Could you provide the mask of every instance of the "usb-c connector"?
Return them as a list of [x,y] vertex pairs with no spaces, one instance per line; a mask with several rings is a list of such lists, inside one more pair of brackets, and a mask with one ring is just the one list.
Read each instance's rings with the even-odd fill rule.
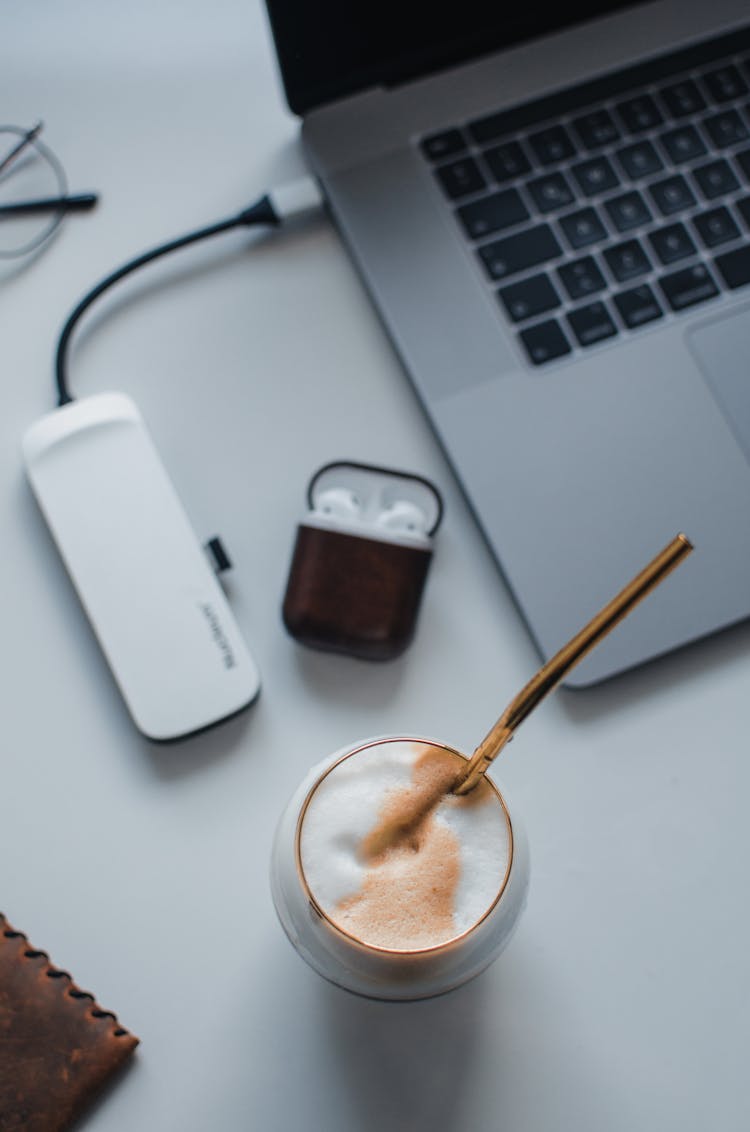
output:
[[323,203],[323,196],[315,180],[311,177],[304,177],[281,185],[268,192],[267,198],[275,214],[280,222],[322,209]]

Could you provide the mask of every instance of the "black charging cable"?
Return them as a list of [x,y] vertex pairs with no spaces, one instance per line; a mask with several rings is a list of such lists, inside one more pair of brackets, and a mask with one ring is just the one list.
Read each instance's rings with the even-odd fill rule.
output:
[[59,408],[74,400],[69,388],[68,375],[68,358],[71,336],[81,317],[98,298],[118,282],[141,267],[172,252],[216,235],[242,227],[268,226],[277,227],[292,216],[321,206],[322,199],[314,180],[307,178],[274,190],[234,216],[186,234],[149,250],[127,262],[102,280],[83,297],[68,317],[58,339],[55,362],[55,374]]

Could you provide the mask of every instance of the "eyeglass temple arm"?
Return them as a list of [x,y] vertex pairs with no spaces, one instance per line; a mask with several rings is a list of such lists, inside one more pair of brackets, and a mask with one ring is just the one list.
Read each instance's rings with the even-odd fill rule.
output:
[[5,171],[17,156],[30,144],[36,139],[43,128],[43,124],[40,120],[36,125],[29,129],[0,163],[0,174]]
[[7,216],[29,215],[54,211],[76,212],[89,210],[99,201],[96,193],[81,193],[81,194],[17,201],[5,204],[0,204],[0,218]]

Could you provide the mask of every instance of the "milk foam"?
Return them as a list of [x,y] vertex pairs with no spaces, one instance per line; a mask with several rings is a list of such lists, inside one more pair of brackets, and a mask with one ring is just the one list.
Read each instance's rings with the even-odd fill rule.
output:
[[[300,848],[302,866],[308,886],[321,908],[333,921],[346,928],[340,906],[358,895],[379,863],[363,859],[362,846],[393,798],[410,789],[416,764],[430,749],[430,744],[411,741],[389,741],[365,748],[337,764],[318,785],[307,807],[301,831]],[[495,901],[506,874],[510,850],[509,833],[505,813],[495,793],[489,787],[480,795],[475,792],[461,800],[452,795],[442,796],[431,817],[457,847],[458,877],[453,897],[452,923],[437,935],[420,940],[420,946],[434,946],[460,934],[481,919]],[[407,908],[395,903],[391,910],[395,937],[399,936],[399,918],[404,922],[404,946],[409,947],[407,920],[415,916],[413,903]],[[454,755],[457,773],[463,763]]]

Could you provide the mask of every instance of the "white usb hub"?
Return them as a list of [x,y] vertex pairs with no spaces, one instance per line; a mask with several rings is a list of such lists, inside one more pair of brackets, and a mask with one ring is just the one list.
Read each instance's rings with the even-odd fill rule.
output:
[[250,705],[259,691],[258,670],[243,641],[223,591],[192,528],[134,402],[122,393],[104,393],[71,402],[35,422],[23,437],[23,453],[29,480],[79,597],[138,729],[153,740],[175,740],[215,724]]

